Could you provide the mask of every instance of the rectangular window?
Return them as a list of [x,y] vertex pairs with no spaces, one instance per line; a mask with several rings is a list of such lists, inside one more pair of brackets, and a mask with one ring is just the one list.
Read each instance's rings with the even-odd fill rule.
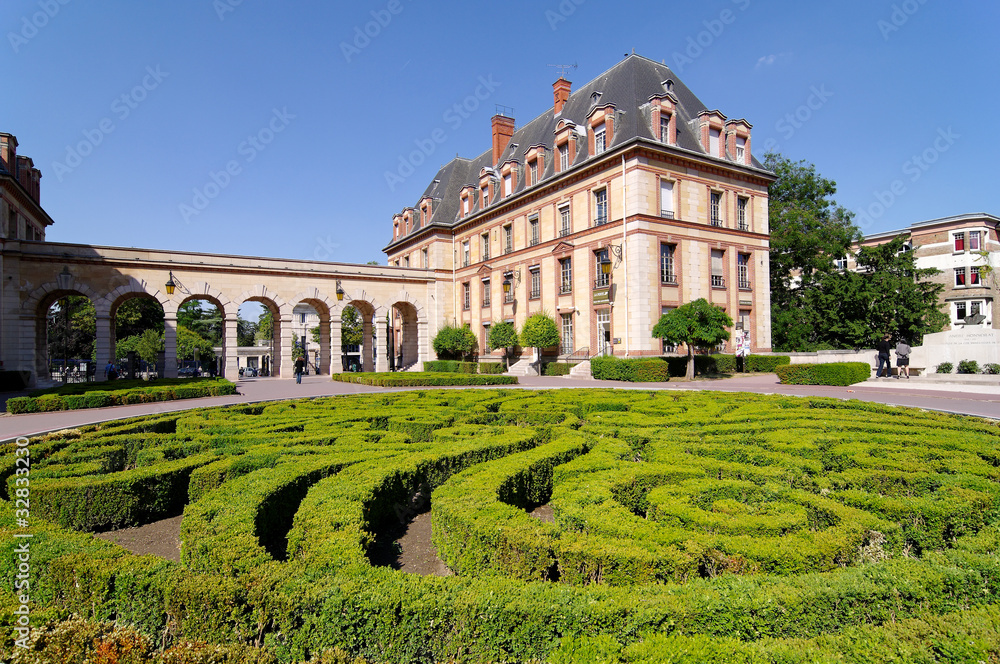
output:
[[956,321],[961,322],[967,317],[967,307],[966,302],[956,302],[955,305],[956,317]]
[[971,266],[969,269],[969,281],[970,285],[975,286],[981,285],[980,266]]
[[503,179],[504,183],[504,197],[510,196],[512,192],[512,178],[511,174],[506,174]]
[[834,260],[834,265],[835,269],[842,271],[847,270],[848,257],[844,256],[845,257],[838,258]]
[[560,219],[561,223],[560,232],[560,237],[569,235],[572,232],[571,223],[570,205],[566,205],[559,208]]
[[466,281],[463,285],[463,310],[470,310],[471,290],[470,283]]
[[595,155],[598,155],[604,152],[606,148],[606,129],[604,123],[595,128]]
[[561,329],[560,354],[564,355],[573,353],[574,347],[573,324],[573,313],[561,314]]
[[538,164],[537,160],[534,160],[529,163],[529,185],[538,183]]
[[966,286],[965,272],[965,268],[963,267],[961,268],[954,268],[954,282],[955,286]]
[[716,157],[720,156],[720,131],[715,129],[710,129],[709,136],[709,152],[711,156]]
[[481,208],[485,208],[488,204],[489,190],[488,186],[484,186],[481,190]]
[[608,211],[607,190],[603,188],[602,190],[595,192],[595,225],[602,225],[608,222]]
[[503,227],[504,241],[504,254],[511,253],[513,250],[513,240],[512,225],[507,225]]
[[422,249],[422,267],[426,269],[429,268],[429,262],[428,249]]
[[736,160],[741,163],[745,163],[745,159],[746,139],[741,137],[736,137]]
[[606,248],[595,252],[596,275],[595,288],[600,288],[608,286],[610,282],[610,272],[604,275],[603,266],[604,261],[609,261],[608,251]]
[[661,283],[668,284],[676,284],[677,280],[675,269],[675,263],[674,258],[676,246],[664,243],[660,245],[660,259]]
[[738,288],[743,289],[750,289],[751,285],[749,273],[749,266],[750,254],[737,253]]
[[512,303],[514,300],[514,280],[513,273],[508,272],[504,274],[504,282],[510,284],[509,289],[505,286],[504,290],[504,303]]
[[[676,344],[670,344],[663,340],[662,341],[662,354],[675,353],[677,349]],[[661,306],[661,316],[666,314],[670,311],[676,307],[670,306]]]
[[965,236],[964,232],[960,233],[954,233],[954,252],[960,252],[965,251]]
[[537,215],[529,217],[530,241],[531,246],[539,245],[540,239],[539,220]]
[[670,143],[669,137],[670,137],[669,125],[670,121],[670,116],[668,115],[661,114],[660,119],[660,141],[664,143]]
[[568,144],[559,145],[560,172],[567,170],[569,167],[569,149]]
[[538,299],[540,296],[540,268],[534,268],[529,271],[530,277],[530,284],[529,299]]
[[572,259],[568,257],[559,260],[560,268],[560,275],[561,279],[560,292],[564,294],[572,292]]
[[489,232],[481,234],[481,250],[482,260],[485,261],[490,259],[490,243]]
[[667,218],[674,218],[673,183],[665,179],[661,179],[660,184],[660,199],[661,216]]
[[409,256],[405,256],[403,260],[404,260],[404,267],[410,267],[410,260]]
[[711,252],[711,285],[715,288],[725,288],[724,267],[724,251],[713,249]]
[[980,235],[980,231],[969,231],[969,247],[970,251],[979,251],[981,248]]
[[608,309],[596,311],[598,342],[598,354],[603,355],[607,355],[611,352],[610,339],[611,329],[610,310]]
[[467,240],[462,242],[462,255],[463,267],[470,265],[471,260],[470,249],[470,242]]
[[747,309],[740,309],[737,322],[744,331],[750,330],[750,319],[751,311]]
[[462,197],[462,201],[463,211],[463,215],[467,215],[470,210],[470,200],[468,195]]
[[482,307],[489,307],[491,303],[491,284],[490,279],[482,279]]
[[305,324],[306,322],[306,315],[305,313],[301,313],[300,316],[300,324]]
[[721,200],[722,196],[721,193],[715,192],[711,192],[710,197],[710,208],[711,224],[714,226],[722,226],[721,213]]
[[744,231],[749,230],[749,225],[747,217],[747,209],[748,199],[744,197],[737,197],[737,215],[738,229]]

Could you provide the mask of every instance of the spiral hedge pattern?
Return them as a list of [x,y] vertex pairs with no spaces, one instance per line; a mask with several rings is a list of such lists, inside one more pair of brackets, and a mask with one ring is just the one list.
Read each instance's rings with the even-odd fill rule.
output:
[[[259,645],[284,661],[300,661],[337,646],[375,662],[656,662],[997,661],[1000,656],[1000,564],[996,555],[1000,536],[1000,430],[990,421],[847,401],[733,394],[599,390],[526,391],[501,389],[378,394],[202,410],[110,423],[31,441],[31,479],[33,598],[57,616],[69,613],[136,626],[152,636]],[[414,497],[431,491],[434,545],[455,576],[422,577],[372,565],[366,555],[380,531],[411,516]],[[134,556],[88,532],[144,523],[182,512],[182,564]],[[2,524],[3,622],[11,620],[16,478],[11,447],[0,464],[6,490]],[[552,506],[554,524],[529,512],[543,503]]]

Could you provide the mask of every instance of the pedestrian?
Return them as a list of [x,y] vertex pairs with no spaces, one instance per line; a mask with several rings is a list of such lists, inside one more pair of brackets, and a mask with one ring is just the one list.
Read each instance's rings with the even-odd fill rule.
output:
[[300,356],[294,363],[294,371],[296,379],[296,384],[301,384],[302,377],[305,367],[305,362],[304,358]]
[[897,344],[895,350],[897,358],[897,379],[899,379],[901,375],[905,373],[906,378],[910,379],[909,368],[909,356],[911,352],[911,348],[905,339],[901,339]]
[[884,366],[887,378],[891,376],[891,346],[890,342],[891,336],[886,333],[883,338],[878,344],[877,348],[878,354],[878,368],[876,373],[876,377],[882,377],[882,372]]
[[117,372],[113,363],[114,362],[109,361],[105,368],[104,372],[107,380],[115,380],[117,377]]

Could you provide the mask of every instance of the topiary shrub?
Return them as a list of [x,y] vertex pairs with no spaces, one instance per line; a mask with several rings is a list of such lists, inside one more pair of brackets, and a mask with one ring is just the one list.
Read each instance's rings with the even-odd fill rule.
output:
[[847,362],[843,363],[803,364],[780,366],[775,369],[781,384],[846,386],[865,381],[870,377],[871,367],[867,363],[855,362]]
[[629,382],[665,382],[669,381],[671,373],[670,363],[660,358],[636,359],[626,359],[609,356],[603,356],[591,359],[591,371],[593,378],[600,380],[615,380]]
[[937,365],[936,369],[936,373],[941,374],[948,374],[952,372],[953,366],[952,362],[944,362]]
[[978,362],[975,360],[961,360],[958,365],[957,373],[962,374],[979,374],[979,369]]

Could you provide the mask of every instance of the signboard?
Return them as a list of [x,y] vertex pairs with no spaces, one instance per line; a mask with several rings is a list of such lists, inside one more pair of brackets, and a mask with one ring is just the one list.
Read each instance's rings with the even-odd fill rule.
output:
[[593,290],[593,305],[606,304],[610,304],[610,290],[609,286]]

